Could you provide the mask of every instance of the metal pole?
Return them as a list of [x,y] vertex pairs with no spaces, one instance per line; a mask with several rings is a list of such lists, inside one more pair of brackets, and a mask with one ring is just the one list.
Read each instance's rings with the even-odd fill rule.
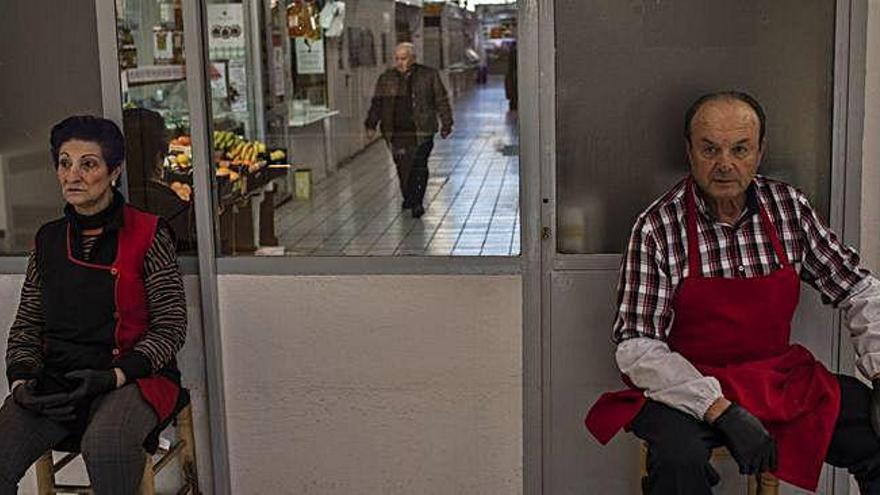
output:
[[201,303],[206,373],[208,412],[210,430],[213,492],[218,495],[231,494],[222,354],[222,337],[219,316],[216,263],[214,202],[211,123],[211,105],[209,87],[207,40],[205,25],[206,1],[187,0],[183,2],[184,30],[187,88],[194,163],[193,174]]
[[253,108],[249,108],[253,121],[255,134],[250,137],[265,142],[267,140],[264,96],[265,92],[264,73],[262,53],[264,41],[263,37],[265,22],[262,14],[263,0],[245,0],[246,9],[245,18],[249,34],[247,46],[247,65],[250,76],[248,85],[252,94]]
[[550,59],[542,58],[548,49],[541,46],[539,34],[542,27],[546,30],[550,21],[542,11],[539,0],[520,0],[518,6],[519,25],[518,48],[518,70],[520,111],[519,115],[520,135],[520,186],[522,285],[523,294],[522,311],[523,409],[522,431],[523,435],[523,494],[528,495],[540,495],[543,489],[544,432],[544,392],[543,325],[542,248],[541,231],[542,219],[541,182],[544,151],[541,140],[544,124],[552,128],[553,122],[546,120],[547,105],[555,95],[546,96],[546,92],[553,91],[552,78],[545,89],[541,76],[541,70],[552,70],[552,50]]

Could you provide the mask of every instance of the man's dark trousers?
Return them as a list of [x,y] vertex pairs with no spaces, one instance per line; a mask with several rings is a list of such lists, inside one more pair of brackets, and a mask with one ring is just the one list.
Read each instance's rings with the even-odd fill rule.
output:
[[429,174],[428,167],[428,159],[434,144],[432,137],[420,139],[412,136],[393,137],[390,143],[391,150],[396,167],[400,188],[406,207],[416,207],[422,205]]
[[[720,433],[703,421],[699,421],[685,413],[654,401],[649,400],[632,422],[632,430],[634,434],[648,443],[648,476],[643,482],[643,493],[653,495],[711,495],[711,487],[718,482],[717,474],[708,463],[712,448],[724,445]],[[836,467],[846,468],[856,477],[862,495],[880,495],[880,441],[870,425],[869,412],[871,389],[851,376],[837,375],[841,392],[841,409],[825,461]]]

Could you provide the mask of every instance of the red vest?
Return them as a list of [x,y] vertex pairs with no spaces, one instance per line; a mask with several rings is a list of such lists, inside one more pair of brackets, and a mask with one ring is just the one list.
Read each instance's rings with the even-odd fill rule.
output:
[[[74,257],[71,244],[73,235],[68,219],[49,223],[37,235],[38,266],[43,284],[42,301],[46,325],[43,333],[45,365],[50,372],[62,373],[76,369],[110,369],[115,362],[128,354],[147,331],[149,321],[143,272],[145,254],[153,242],[159,218],[125,204],[123,208],[123,225],[116,234],[115,259],[106,264],[84,262]],[[178,374],[173,364],[169,368],[149,377],[137,379],[136,383],[144,398],[155,410],[161,422],[173,412],[179,392]],[[95,249],[101,249],[100,242]]]
[[[773,245],[780,268],[768,275],[751,278],[708,278],[702,276],[698,241],[693,181],[689,180],[687,192],[687,227],[689,274],[680,284],[673,301],[675,317],[668,341],[670,349],[683,355],[702,373],[718,379],[725,397],[739,404],[759,419],[777,442],[778,450],[778,468],[774,473],[778,478],[805,489],[815,491],[839,411],[840,393],[837,380],[802,346],[789,344],[791,320],[799,299],[799,277],[789,261],[770,218],[762,205],[760,211],[763,228]],[[622,428],[627,427],[639,412],[646,399],[642,391],[632,388],[602,395],[590,410],[585,420],[586,427],[602,444],[606,443]]]

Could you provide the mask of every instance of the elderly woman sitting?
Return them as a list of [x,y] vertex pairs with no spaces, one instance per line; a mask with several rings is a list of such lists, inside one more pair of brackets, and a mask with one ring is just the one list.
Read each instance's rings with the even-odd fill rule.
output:
[[142,445],[149,434],[172,415],[180,392],[180,377],[174,357],[184,343],[186,331],[186,310],[182,280],[177,265],[173,235],[162,219],[129,206],[114,187],[124,159],[125,142],[119,128],[111,121],[89,116],[74,116],[53,126],[50,139],[52,156],[65,204],[63,217],[43,225],[36,234],[34,250],[29,259],[16,318],[10,330],[6,358],[6,371],[12,393],[0,408],[0,495],[14,494],[25,471],[40,455],[62,442],[78,441],[96,494],[134,494],[142,477],[145,459]]

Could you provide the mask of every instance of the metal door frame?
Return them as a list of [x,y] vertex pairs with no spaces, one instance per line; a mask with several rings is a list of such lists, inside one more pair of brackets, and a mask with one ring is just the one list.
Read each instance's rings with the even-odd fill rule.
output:
[[[537,494],[545,491],[544,475],[550,458],[551,362],[551,274],[562,271],[617,270],[622,254],[571,255],[556,253],[556,63],[554,1],[536,2],[520,0],[521,14],[530,14],[537,9],[537,25],[532,25],[532,15],[522,16],[519,77],[525,82],[520,91],[523,122],[534,121],[530,104],[538,100],[537,144],[533,150],[528,144],[532,135],[523,127],[521,157],[525,165],[535,158],[541,163],[538,171],[522,169],[523,197],[537,205],[538,211],[523,210],[524,244],[532,234],[535,245],[523,252],[529,255],[523,274],[524,297],[523,306],[524,329],[531,324],[540,325],[534,332],[524,331],[524,449],[541,447],[541,452],[526,452],[524,459],[525,494]],[[867,33],[867,0],[836,0],[831,179],[830,190],[830,225],[848,245],[858,246],[860,237],[862,154],[862,138],[864,122],[865,61]],[[853,358],[848,345],[841,345],[841,320],[838,312],[833,323],[838,335],[835,349],[837,370],[852,370]],[[832,484],[834,493],[849,493],[849,477],[845,470],[835,469]],[[534,184],[540,184],[539,190],[533,190]],[[540,224],[529,223],[538,219]]]

